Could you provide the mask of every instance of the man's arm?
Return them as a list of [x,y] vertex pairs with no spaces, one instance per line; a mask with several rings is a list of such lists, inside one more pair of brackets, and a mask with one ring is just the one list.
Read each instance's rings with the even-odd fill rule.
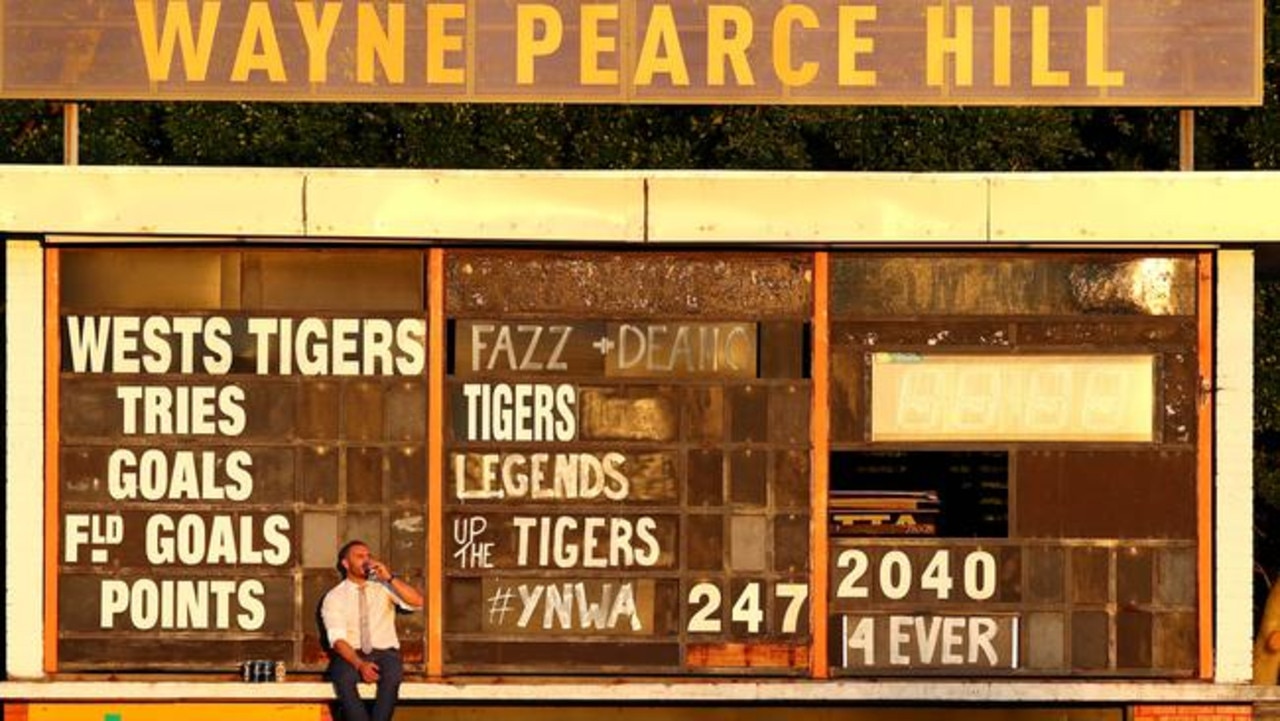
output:
[[337,596],[331,591],[325,598],[321,607],[321,615],[327,637],[334,653],[355,668],[361,679],[369,684],[378,680],[378,668],[376,664],[361,659],[346,638],[346,617]]
[[379,669],[376,663],[361,659],[351,645],[343,639],[332,643],[332,647],[335,653],[354,667],[363,681],[367,683],[372,683],[377,681],[379,677]]
[[389,583],[391,590],[406,604],[416,609],[421,609],[424,604],[423,596],[419,590],[402,579],[391,575]]
[[383,563],[374,561],[372,567],[376,578],[387,585],[392,592],[397,596],[402,603],[415,609],[421,609],[424,604],[424,599],[420,591],[392,573]]

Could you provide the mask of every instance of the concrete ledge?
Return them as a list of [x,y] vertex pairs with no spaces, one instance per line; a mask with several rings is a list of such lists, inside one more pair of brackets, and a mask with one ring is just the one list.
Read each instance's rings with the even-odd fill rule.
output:
[[1020,246],[1024,244],[1204,246],[1280,242],[1280,172],[1114,173],[858,173],[699,171],[522,171],[80,167],[0,165],[0,233],[48,234],[51,242],[266,242],[287,244],[321,238],[327,242],[570,243],[749,246],[755,244],[836,247],[879,246]]
[[[571,682],[563,680],[518,682],[405,683],[401,691],[401,700],[435,703],[590,702],[609,704],[643,703],[647,704],[791,702],[863,704],[880,702],[986,704],[1017,703],[1157,703],[1218,704],[1280,702],[1280,687],[1184,682],[1028,681],[980,682],[915,680],[911,681],[733,682],[692,680],[676,682]],[[172,701],[325,702],[333,698],[329,684],[310,681],[260,684],[216,682],[54,681],[50,682],[0,682],[0,699],[8,701]],[[371,685],[362,690],[372,698]]]

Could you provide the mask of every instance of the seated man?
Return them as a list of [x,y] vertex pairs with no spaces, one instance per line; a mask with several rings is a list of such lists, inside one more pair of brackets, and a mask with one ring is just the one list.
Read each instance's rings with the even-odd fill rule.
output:
[[[345,721],[388,721],[392,718],[402,677],[402,666],[394,617],[396,605],[407,611],[419,610],[424,603],[421,593],[391,572],[384,564],[372,558],[369,547],[360,540],[352,540],[340,548],[337,567],[344,580],[327,593],[321,607],[321,618],[332,651],[328,674],[334,685]],[[378,684],[372,716],[368,714],[359,696],[357,685],[360,681]]]

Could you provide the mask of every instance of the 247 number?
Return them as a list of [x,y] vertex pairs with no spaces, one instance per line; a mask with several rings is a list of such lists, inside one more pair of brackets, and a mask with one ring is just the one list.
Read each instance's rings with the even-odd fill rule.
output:
[[[698,608],[689,619],[687,630],[691,633],[719,633],[723,631],[722,610],[723,597],[719,585],[708,582],[695,584],[690,590],[688,603]],[[731,623],[745,625],[748,634],[761,634],[765,616],[762,600],[762,582],[754,581],[746,585],[733,603],[729,617]],[[793,634],[797,632],[802,611],[809,594],[808,583],[779,583],[774,586],[774,596],[786,602],[780,632],[784,634]]]

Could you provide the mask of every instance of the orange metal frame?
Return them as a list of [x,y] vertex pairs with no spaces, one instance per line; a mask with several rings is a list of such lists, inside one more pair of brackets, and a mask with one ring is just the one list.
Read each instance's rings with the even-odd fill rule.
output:
[[811,578],[810,589],[812,645],[811,673],[814,678],[823,679],[830,677],[828,646],[828,598],[829,578],[827,517],[829,481],[828,477],[830,448],[829,401],[829,252],[816,252],[814,259],[813,289],[814,307],[813,319],[811,440],[812,444],[811,471],[811,499],[810,540]]
[[59,563],[58,542],[59,463],[60,353],[59,320],[60,278],[60,251],[54,247],[45,251],[44,325],[45,333],[45,394],[44,503],[44,594],[43,667],[46,674],[56,673],[58,666],[58,592],[59,588],[58,567]]
[[[830,435],[829,420],[829,261],[829,252],[814,254],[812,370],[810,584],[812,651],[809,661],[812,678],[829,679],[828,626],[829,559],[826,517],[828,508]],[[444,547],[443,478],[444,466],[445,276],[443,248],[428,250],[428,466],[427,660],[426,675],[436,680],[443,676],[443,603]],[[44,670],[51,675],[58,669],[58,544],[60,357],[59,317],[60,269],[58,248],[49,248],[45,255],[45,474],[44,563],[45,576],[44,615]],[[1198,402],[1197,495],[1198,628],[1200,678],[1213,678],[1213,396],[1203,391]],[[1202,384],[1213,378],[1213,253],[1200,253],[1197,259],[1198,366]]]
[[1214,419],[1213,415],[1214,345],[1214,253],[1207,252],[1197,255],[1197,269],[1198,375],[1201,386],[1197,406],[1197,555],[1199,674],[1201,679],[1212,679],[1214,674],[1213,590],[1213,447]]
[[445,296],[444,249],[436,247],[428,250],[428,325],[429,329],[428,428],[428,532],[427,619],[428,626],[427,673],[430,678],[443,677],[443,604],[442,581],[444,574],[444,528],[443,498],[444,440],[443,436],[445,349]]

